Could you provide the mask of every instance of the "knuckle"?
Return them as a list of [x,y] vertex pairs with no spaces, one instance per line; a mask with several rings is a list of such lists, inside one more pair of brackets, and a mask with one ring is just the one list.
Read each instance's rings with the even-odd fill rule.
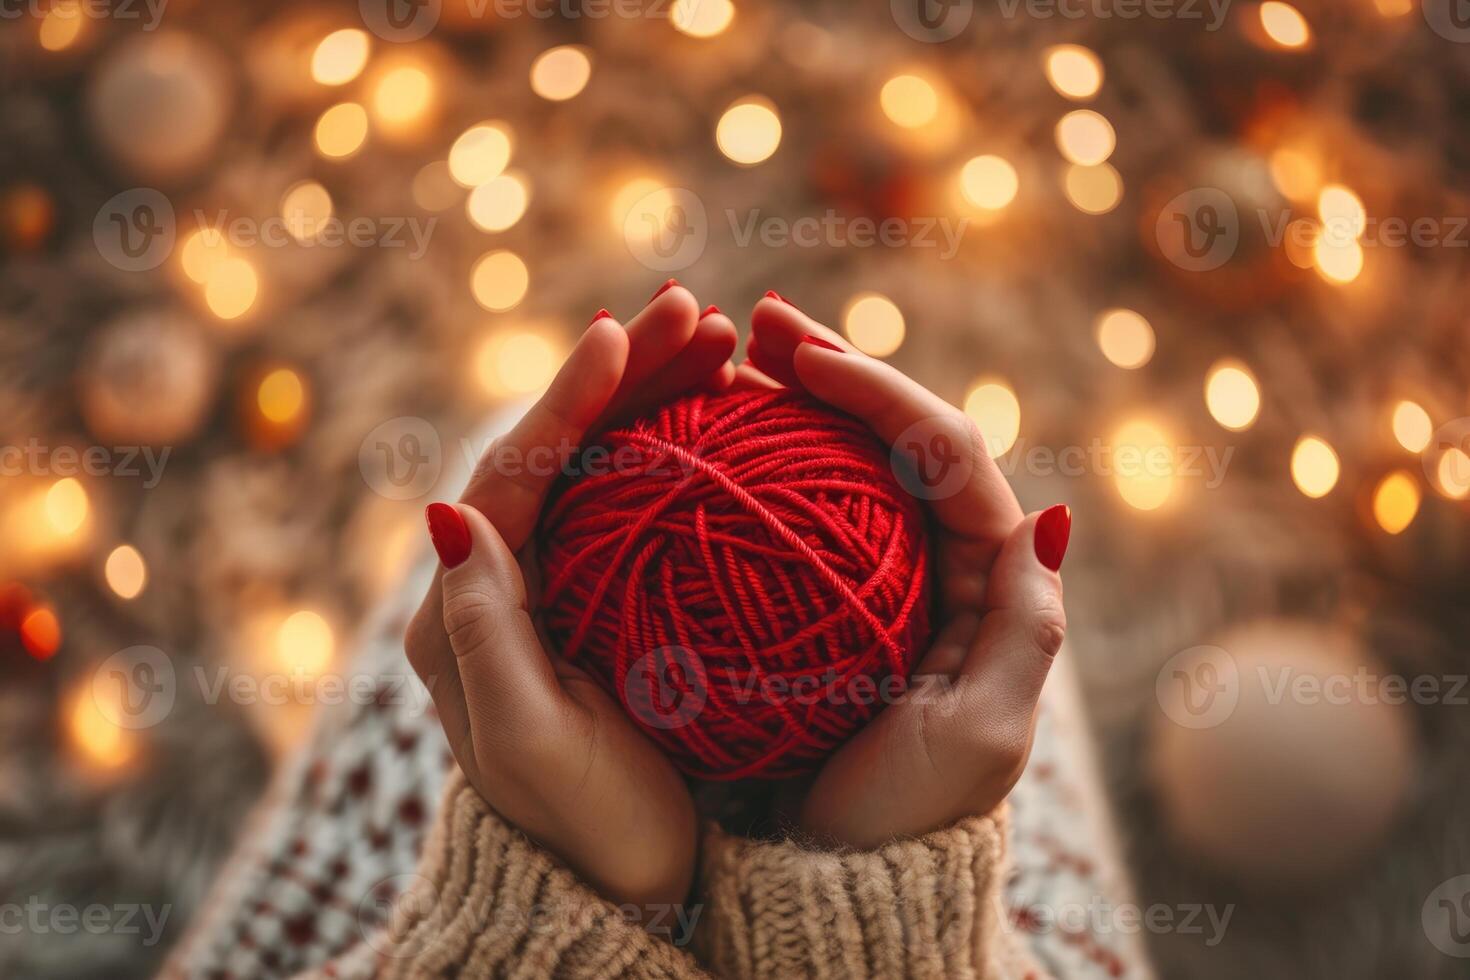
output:
[[1030,641],[1037,651],[1049,659],[1053,658],[1059,653],[1066,635],[1067,625],[1065,613],[1059,600],[1049,597],[1037,605],[1030,622]]
[[502,632],[503,612],[499,609],[494,597],[484,587],[471,587],[445,593],[443,605],[443,626],[456,653],[461,656],[496,646]]

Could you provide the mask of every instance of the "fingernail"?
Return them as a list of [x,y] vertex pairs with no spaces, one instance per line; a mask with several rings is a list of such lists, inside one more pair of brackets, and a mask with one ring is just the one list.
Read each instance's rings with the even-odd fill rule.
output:
[[650,303],[669,290],[679,285],[677,279],[670,278],[654,293],[650,300]]
[[1035,548],[1038,560],[1046,567],[1054,572],[1060,569],[1068,546],[1072,519],[1070,508],[1066,505],[1059,504],[1048,508],[1038,517],[1035,529]]
[[711,304],[702,312],[700,318],[702,319],[715,314],[720,314],[723,312],[715,305]]
[[607,318],[611,318],[612,314],[605,308],[599,310],[589,323],[589,326],[601,319]]
[[800,342],[813,345],[820,348],[840,353],[846,353],[842,348],[814,335],[804,335]]
[[425,515],[431,540],[441,561],[446,568],[452,569],[463,563],[470,556],[472,545],[469,530],[462,516],[454,506],[437,502],[427,506]]
[[765,293],[765,297],[775,299],[801,312],[800,308],[788,298],[780,294],[773,290],[769,290]]

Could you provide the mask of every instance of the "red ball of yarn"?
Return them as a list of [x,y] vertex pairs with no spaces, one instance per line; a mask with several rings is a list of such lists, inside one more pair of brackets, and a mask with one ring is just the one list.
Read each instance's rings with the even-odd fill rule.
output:
[[899,691],[929,638],[929,568],[922,506],[897,482],[886,449],[863,424],[803,394],[766,390],[686,397],[605,435],[580,458],[580,474],[561,489],[542,520],[543,622],[565,658],[592,674],[686,774],[707,778],[784,777],[812,770]]

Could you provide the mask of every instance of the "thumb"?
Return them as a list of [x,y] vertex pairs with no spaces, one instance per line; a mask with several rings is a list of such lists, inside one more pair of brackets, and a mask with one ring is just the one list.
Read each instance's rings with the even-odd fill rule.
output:
[[561,696],[557,678],[538,636],[530,614],[525,579],[515,557],[495,527],[480,511],[468,505],[431,504],[427,515],[432,541],[446,569],[442,576],[443,620],[462,682],[473,740],[477,747],[519,730],[555,707]]

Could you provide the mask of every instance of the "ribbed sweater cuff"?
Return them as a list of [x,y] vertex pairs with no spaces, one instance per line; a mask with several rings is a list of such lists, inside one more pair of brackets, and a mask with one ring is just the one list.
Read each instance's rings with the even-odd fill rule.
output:
[[833,852],[810,849],[794,841],[760,842],[730,836],[711,825],[705,833],[701,874],[702,895],[707,904],[696,941],[706,966],[720,977],[1021,977],[1034,968],[1001,924],[998,896],[1005,852],[1004,808],[989,816],[969,818],[948,829],[916,839],[899,840],[872,851]]
[[704,976],[690,956],[628,920],[619,909],[580,883],[573,874],[493,811],[457,770],[448,785],[445,800],[412,889],[396,904],[387,934],[378,938],[379,976],[406,980],[433,977],[683,978]]

